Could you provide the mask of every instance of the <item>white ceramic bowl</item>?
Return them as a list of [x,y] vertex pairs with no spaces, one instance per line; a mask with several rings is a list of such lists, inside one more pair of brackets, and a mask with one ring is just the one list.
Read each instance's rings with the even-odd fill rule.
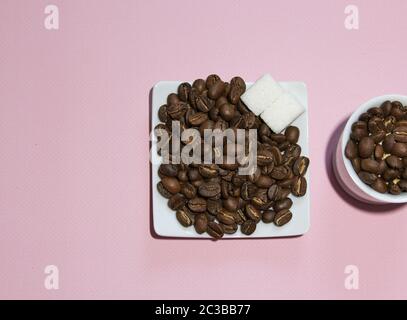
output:
[[352,124],[357,121],[360,115],[368,110],[369,108],[379,106],[386,100],[395,101],[395,100],[400,101],[403,105],[407,105],[407,95],[391,94],[376,97],[362,104],[350,117],[347,122],[337,146],[336,153],[333,157],[335,174],[342,187],[353,197],[361,201],[373,204],[403,203],[407,203],[407,192],[401,193],[400,195],[384,194],[378,192],[374,190],[369,186],[362,182],[354,170],[350,161],[345,155],[345,148],[349,138]]

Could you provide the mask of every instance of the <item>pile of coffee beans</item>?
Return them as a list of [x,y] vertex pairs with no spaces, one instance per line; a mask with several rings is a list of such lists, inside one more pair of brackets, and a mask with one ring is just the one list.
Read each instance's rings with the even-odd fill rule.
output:
[[[159,108],[158,116],[161,122],[155,129],[166,130],[171,138],[172,120],[180,121],[181,131],[190,128],[198,128],[203,139],[203,129],[257,129],[257,170],[251,175],[246,176],[238,174],[239,163],[207,164],[161,164],[158,173],[161,180],[157,186],[159,193],[168,200],[168,206],[175,211],[177,220],[185,227],[193,226],[198,234],[205,233],[218,240],[225,234],[234,234],[239,228],[244,235],[251,235],[260,221],[282,226],[290,221],[292,217],[291,207],[293,203],[289,195],[300,197],[306,194],[307,182],[304,176],[309,165],[309,159],[301,155],[301,147],[297,144],[300,132],[296,126],[287,127],[284,134],[275,133],[258,117],[253,114],[241,101],[240,97],[246,90],[245,81],[240,77],[235,77],[228,82],[223,81],[218,75],[212,74],[205,79],[197,79],[192,83],[183,83],[179,85],[178,92],[168,95],[167,103]],[[204,150],[202,158],[205,152],[217,150]],[[170,150],[170,153],[180,150]],[[181,144],[181,149],[186,145]]]
[[407,107],[398,101],[386,101],[379,107],[373,107],[359,117],[359,120],[353,123],[349,141],[348,141],[345,152],[346,157],[350,160],[354,169],[362,181],[378,192],[398,195],[403,192],[407,192]]

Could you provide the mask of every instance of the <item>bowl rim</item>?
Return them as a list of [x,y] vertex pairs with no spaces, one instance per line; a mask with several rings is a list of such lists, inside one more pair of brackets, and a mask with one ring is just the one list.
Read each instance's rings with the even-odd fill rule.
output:
[[342,156],[347,172],[353,181],[364,194],[377,200],[382,202],[389,203],[407,203],[407,192],[399,195],[393,195],[388,193],[384,194],[378,192],[373,189],[369,186],[362,182],[351,165],[351,161],[345,156],[345,150],[351,131],[351,127],[354,122],[358,120],[359,116],[364,112],[366,112],[369,108],[379,106],[384,102],[388,100],[393,101],[398,100],[407,106],[407,96],[399,94],[387,94],[385,95],[377,96],[365,102],[356,109],[349,118],[342,133],[341,150]]

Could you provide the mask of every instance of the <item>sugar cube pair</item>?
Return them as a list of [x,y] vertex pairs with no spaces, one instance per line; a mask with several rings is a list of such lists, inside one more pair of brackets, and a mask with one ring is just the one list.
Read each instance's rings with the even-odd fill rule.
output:
[[294,96],[287,92],[268,74],[266,74],[255,82],[241,97],[242,100],[251,111],[258,116],[259,115],[274,132],[279,133],[292,123],[295,119],[303,113],[305,109],[297,100]]

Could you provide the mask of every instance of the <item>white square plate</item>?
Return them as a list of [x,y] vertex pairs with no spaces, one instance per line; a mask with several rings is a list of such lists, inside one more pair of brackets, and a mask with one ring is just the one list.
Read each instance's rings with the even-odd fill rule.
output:
[[[151,168],[151,181],[153,224],[155,233],[159,236],[166,237],[189,238],[211,238],[207,233],[201,235],[196,232],[193,227],[184,228],[178,221],[175,216],[175,212],[168,207],[167,200],[158,193],[156,185],[160,180],[158,176],[158,170],[161,160],[156,151],[156,144],[152,143],[151,156],[152,163]],[[308,184],[308,190],[304,197],[298,198],[291,195],[290,197],[293,201],[293,205],[291,209],[293,216],[292,220],[287,224],[279,228],[273,224],[258,223],[256,230],[252,235],[246,236],[240,232],[240,228],[235,234],[229,235],[225,234],[224,238],[255,238],[282,237],[302,235],[308,231],[310,224],[310,183],[309,179],[310,171],[308,170],[306,177]],[[292,94],[302,103],[306,110],[302,115],[292,123],[300,129],[300,138],[298,143],[302,149],[302,155],[308,156],[309,152],[308,137],[308,113],[307,92],[306,85],[301,82],[280,82],[283,88]],[[182,81],[160,81],[153,87],[151,125],[152,130],[160,122],[158,118],[158,110],[160,106],[166,103],[167,96],[172,92],[176,93],[179,85]],[[247,87],[250,87],[251,83],[247,83]]]

